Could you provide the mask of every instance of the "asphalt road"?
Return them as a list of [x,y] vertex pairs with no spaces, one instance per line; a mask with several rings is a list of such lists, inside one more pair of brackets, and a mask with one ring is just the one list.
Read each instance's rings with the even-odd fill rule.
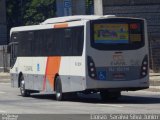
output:
[[[20,94],[19,89],[10,87],[10,83],[0,83],[0,114],[7,114],[5,113],[14,114],[66,114],[70,114],[67,120],[68,120],[72,118],[73,119],[78,117],[73,115],[76,114],[127,114],[160,114],[160,92],[141,91],[131,92],[122,92],[122,96],[118,101],[108,102],[102,102],[99,95],[96,94],[92,95],[81,95],[76,99],[71,99],[67,101],[59,102],[56,101],[54,95],[33,95],[30,97],[24,97],[20,96]],[[90,116],[83,115],[79,115],[79,116],[77,120],[82,119],[89,118]],[[66,116],[61,115],[60,119],[64,119],[66,120]],[[45,116],[38,118],[39,120],[44,119],[48,120],[50,119],[42,118]],[[24,117],[22,118],[26,118],[22,120],[27,120],[28,117]],[[53,117],[49,116],[47,117],[51,118]],[[70,116],[72,113],[72,117]],[[55,119],[58,120],[58,118]]]

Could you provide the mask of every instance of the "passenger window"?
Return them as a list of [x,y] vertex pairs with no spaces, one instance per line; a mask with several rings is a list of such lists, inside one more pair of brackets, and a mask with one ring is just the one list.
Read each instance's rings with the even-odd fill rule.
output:
[[70,38],[71,36],[71,29],[65,29],[65,38]]

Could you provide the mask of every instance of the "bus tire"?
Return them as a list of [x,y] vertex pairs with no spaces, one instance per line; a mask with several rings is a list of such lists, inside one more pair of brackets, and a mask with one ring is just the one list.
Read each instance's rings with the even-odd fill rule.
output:
[[64,99],[64,93],[62,91],[62,85],[61,80],[59,76],[56,77],[55,88],[56,100],[59,101],[65,100]]
[[102,101],[112,101],[119,100],[117,99],[121,96],[121,92],[119,91],[113,92],[105,91],[101,91],[100,93]]
[[30,94],[29,90],[26,90],[25,87],[25,82],[23,78],[23,76],[21,76],[20,81],[20,90],[21,96],[25,97],[29,97],[30,95]]

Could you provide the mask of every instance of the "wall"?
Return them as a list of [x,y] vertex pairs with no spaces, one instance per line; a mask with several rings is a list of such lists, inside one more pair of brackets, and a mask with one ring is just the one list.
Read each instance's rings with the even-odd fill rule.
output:
[[7,46],[6,45],[4,46],[0,46],[0,72],[8,72],[9,68],[10,58],[9,60],[10,57],[8,53],[7,55]]
[[63,16],[78,15],[84,15],[85,13],[85,0],[58,0],[56,1],[57,7],[57,16],[60,16],[58,17]]
[[7,33],[6,20],[6,13],[5,0],[0,0],[0,45],[7,44]]
[[160,33],[159,35],[160,29],[160,0],[103,0],[103,14],[113,14],[119,16],[124,16],[146,18],[148,25],[148,30],[150,46],[150,66],[153,71],[158,72],[160,71]]
[[8,65],[9,66],[8,62],[9,58],[8,60],[9,55],[7,53],[7,45],[6,47],[7,41],[7,34],[6,19],[6,11],[5,0],[0,0],[0,72],[5,71],[7,70],[3,68],[5,67],[6,69]]

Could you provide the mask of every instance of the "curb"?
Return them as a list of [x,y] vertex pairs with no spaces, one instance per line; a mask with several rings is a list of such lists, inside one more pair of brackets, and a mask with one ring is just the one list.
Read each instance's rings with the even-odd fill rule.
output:
[[11,82],[10,78],[8,79],[4,78],[6,79],[1,79],[0,77],[0,83],[10,83]]
[[156,92],[160,92],[160,86],[149,86],[149,88],[148,89],[144,89],[144,91]]
[[9,73],[0,73],[0,83],[10,83],[10,78],[11,80],[10,75]]
[[10,79],[2,79],[4,80],[0,80],[0,83],[11,83]]
[[160,76],[159,75],[157,76],[150,76],[149,80],[150,84],[150,86],[160,86]]
[[10,79],[10,76],[0,76],[0,79]]

